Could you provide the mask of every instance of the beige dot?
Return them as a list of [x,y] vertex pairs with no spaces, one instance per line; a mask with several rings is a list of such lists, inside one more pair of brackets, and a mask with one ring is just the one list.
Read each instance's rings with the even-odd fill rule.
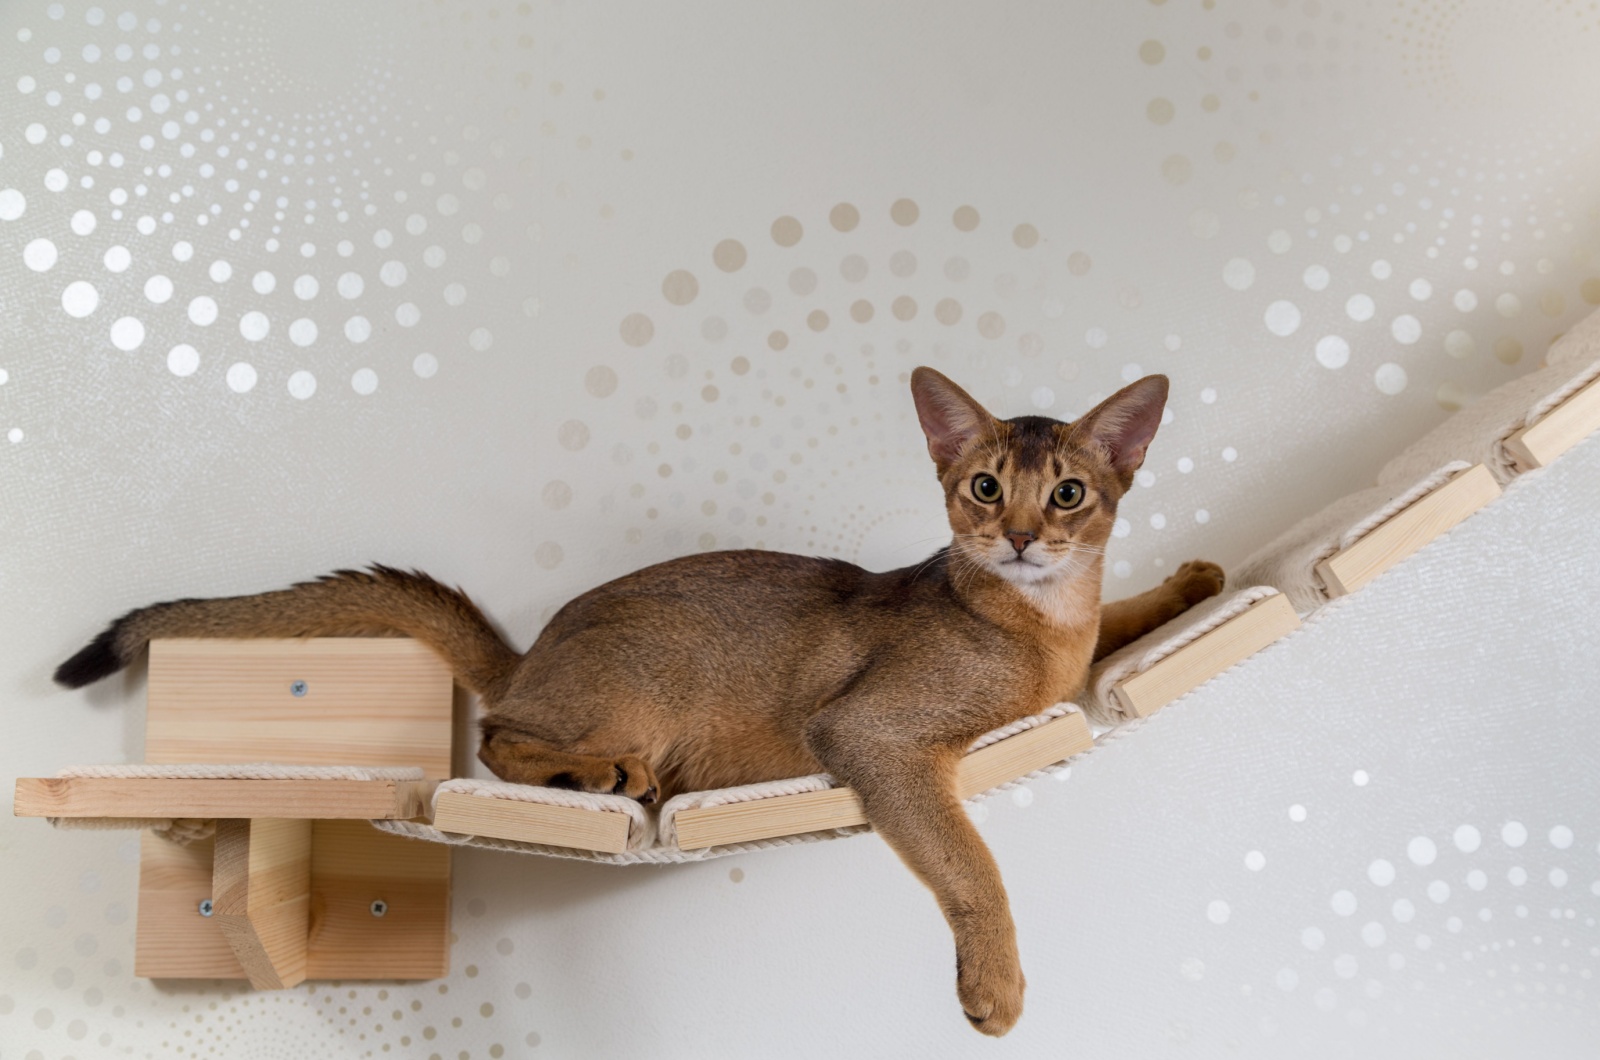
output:
[[591,395],[601,398],[607,397],[616,390],[618,383],[618,377],[614,370],[604,365],[597,365],[588,370],[585,376],[585,388]]
[[662,284],[662,293],[669,303],[680,306],[692,303],[699,293],[698,280],[686,270],[674,270],[665,277]]
[[1586,280],[1581,284],[1580,291],[1582,298],[1591,305],[1600,305],[1600,278],[1592,278]]
[[677,438],[681,440],[687,440],[692,436],[693,432],[692,428],[687,424],[679,424],[675,429],[674,433]]
[[1520,362],[1524,353],[1521,343],[1513,337],[1503,336],[1496,340],[1494,347],[1494,354],[1498,360],[1507,365],[1514,365]]
[[703,400],[709,403],[718,400],[720,393],[717,387],[713,385],[707,385],[702,388],[701,395]]
[[1559,291],[1550,290],[1541,294],[1539,300],[1540,309],[1545,315],[1553,317],[1560,316],[1565,310],[1565,298]]
[[712,316],[703,321],[701,329],[702,336],[708,341],[717,342],[726,337],[728,330],[727,323],[722,317]]
[[966,280],[970,274],[970,264],[964,257],[956,256],[947,260],[944,267],[944,272],[947,278],[954,282],[961,282]]
[[859,223],[860,217],[858,209],[850,203],[839,203],[832,208],[829,215],[830,224],[839,232],[849,232],[855,229]]
[[1044,351],[1044,341],[1039,334],[1032,332],[1027,332],[1019,336],[1017,344],[1019,352],[1025,356],[1038,356]]
[[1148,120],[1157,125],[1166,125],[1172,121],[1175,113],[1174,107],[1171,101],[1163,97],[1157,97],[1149,102],[1146,113]]
[[786,215],[775,220],[771,227],[771,236],[775,243],[783,247],[792,247],[800,241],[803,235],[803,228],[800,222],[794,217]]
[[952,220],[953,224],[959,231],[968,232],[972,231],[978,226],[980,219],[978,211],[970,205],[963,205],[955,210]]
[[1451,412],[1459,411],[1465,404],[1467,399],[1463,388],[1456,382],[1447,380],[1439,385],[1436,392],[1436,402],[1444,411]]
[[818,278],[815,272],[808,268],[801,267],[792,271],[788,279],[788,286],[795,294],[803,296],[809,295],[816,289]]
[[1203,110],[1209,113],[1215,113],[1220,107],[1220,100],[1215,94],[1208,94],[1202,97],[1201,106]]
[[1213,156],[1217,162],[1224,164],[1232,161],[1236,155],[1236,149],[1229,141],[1219,141],[1213,149]]
[[868,300],[858,300],[851,305],[850,312],[852,319],[859,323],[867,323],[874,317],[874,307]]
[[897,224],[903,226],[909,226],[917,222],[920,212],[919,207],[913,200],[902,198],[893,203],[890,210],[891,219]]
[[1037,245],[1039,238],[1038,230],[1032,224],[1022,223],[1015,228],[1012,235],[1013,241],[1019,248],[1029,249]]
[[906,278],[912,276],[917,268],[917,259],[910,251],[900,250],[891,255],[890,262],[890,270],[893,275],[900,278]]
[[670,464],[663,463],[658,466],[657,471],[658,475],[663,478],[669,478],[673,473],[673,469]]
[[743,870],[739,868],[730,869],[729,876],[730,880],[735,883],[743,882],[745,875]]
[[780,351],[786,348],[789,343],[789,339],[786,333],[782,331],[774,331],[769,334],[767,341],[769,347],[774,350]]
[[568,420],[562,424],[558,430],[558,441],[562,447],[571,451],[576,451],[584,449],[590,440],[590,431],[586,424],[578,420]]
[[1193,171],[1192,163],[1187,156],[1180,154],[1175,154],[1170,156],[1162,163],[1161,170],[1163,178],[1173,185],[1181,185],[1185,183],[1191,178]]
[[980,315],[977,322],[978,331],[984,337],[990,339],[998,339],[1004,334],[1006,327],[1005,319],[998,312],[990,311]]
[[1140,46],[1138,52],[1140,60],[1149,65],[1157,65],[1163,61],[1166,51],[1162,43],[1153,39],[1144,41]]
[[619,328],[621,337],[626,344],[635,347],[642,347],[650,342],[654,334],[654,328],[653,323],[649,317],[641,313],[634,313],[624,318]]
[[716,544],[716,539],[714,534],[707,532],[701,534],[698,539],[698,543],[702,549],[713,549]]
[[765,313],[771,308],[772,298],[769,292],[759,287],[753,287],[747,291],[743,297],[743,303],[747,311],[754,315],[760,315]]
[[896,318],[902,321],[908,321],[914,318],[917,312],[917,302],[909,296],[902,295],[893,300],[891,307],[891,311]]
[[962,317],[962,308],[959,302],[950,298],[940,299],[935,307],[934,314],[937,321],[945,325],[955,325]]
[[535,554],[536,564],[545,569],[553,569],[561,563],[564,557],[564,551],[558,543],[551,541],[541,543],[536,549]]
[[750,369],[750,362],[745,356],[738,356],[733,359],[730,365],[731,370],[736,375],[742,376],[748,373]]
[[542,489],[542,499],[544,504],[551,509],[558,510],[565,508],[571,503],[573,493],[569,484],[560,480],[552,480]]
[[1087,274],[1092,267],[1092,259],[1084,252],[1078,251],[1071,254],[1068,259],[1068,271],[1075,276],[1082,276]]
[[714,247],[712,256],[714,264],[724,272],[734,272],[745,266],[747,259],[747,251],[743,244],[737,240],[729,238],[720,242]]
[[810,329],[816,332],[820,332],[826,329],[829,324],[829,318],[827,313],[819,309],[811,312],[807,317],[807,324]]

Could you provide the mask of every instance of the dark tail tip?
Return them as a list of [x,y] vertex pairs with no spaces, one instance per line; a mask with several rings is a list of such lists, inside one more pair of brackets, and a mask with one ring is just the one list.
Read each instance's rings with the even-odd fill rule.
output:
[[60,685],[74,689],[85,686],[110,675],[123,668],[125,664],[117,655],[114,644],[117,627],[113,626],[104,631],[89,644],[59,666],[55,672],[54,679]]

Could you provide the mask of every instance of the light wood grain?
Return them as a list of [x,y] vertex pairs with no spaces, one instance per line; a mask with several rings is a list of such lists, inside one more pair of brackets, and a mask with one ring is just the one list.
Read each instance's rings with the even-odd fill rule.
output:
[[1111,693],[1125,712],[1145,718],[1194,688],[1284,636],[1299,626],[1299,619],[1286,597],[1278,594],[1257,601],[1248,609],[1169,655],[1144,672],[1132,676],[1114,685]]
[[[838,788],[688,810],[676,814],[678,845],[686,850],[864,824],[867,820],[859,797],[850,788]],[[1092,738],[1082,714],[1072,713],[966,755],[958,770],[958,792],[964,798],[1063,760],[1092,747]]]
[[214,843],[210,839],[182,846],[146,832],[141,837],[141,847],[134,970],[136,976],[155,979],[245,979],[245,972],[215,917],[201,916],[200,903],[212,897]]
[[1333,598],[1354,592],[1499,496],[1501,491],[1491,472],[1484,465],[1477,465],[1458,474],[1448,482],[1395,515],[1354,544],[1317,565],[1316,572]]
[[306,980],[311,896],[312,821],[306,820],[262,819],[251,820],[218,820],[213,867],[214,917],[252,985],[258,989],[285,989]]
[[435,805],[433,825],[447,832],[606,852],[619,853],[627,849],[629,819],[626,814],[485,797],[449,791],[439,794]]
[[1600,426],[1600,378],[1570,396],[1537,423],[1514,434],[1503,443],[1519,472],[1545,467]]
[[[309,979],[433,979],[449,973],[451,866],[452,847],[381,833],[362,821],[327,821],[314,824],[312,847],[312,899],[307,974]],[[372,902],[385,902],[384,916],[373,916]]]
[[93,778],[21,778],[16,782],[14,812],[18,816],[90,818],[239,818],[248,816],[317,819],[404,819],[424,815],[433,784],[425,782],[296,779],[292,780]]
[[[417,641],[398,638],[320,638],[304,640],[154,640],[150,648],[145,760],[152,763],[212,762],[223,763],[267,762],[315,765],[361,764],[419,766],[430,780],[449,778],[451,674],[441,658]],[[297,697],[290,690],[295,681],[305,681],[305,694]]]

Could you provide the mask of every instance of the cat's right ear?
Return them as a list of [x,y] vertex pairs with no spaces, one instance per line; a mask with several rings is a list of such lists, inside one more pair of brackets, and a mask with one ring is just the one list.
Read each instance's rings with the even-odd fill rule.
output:
[[941,474],[971,441],[993,423],[993,417],[961,388],[937,371],[927,367],[917,367],[911,375],[911,389],[921,427],[926,437],[929,453]]

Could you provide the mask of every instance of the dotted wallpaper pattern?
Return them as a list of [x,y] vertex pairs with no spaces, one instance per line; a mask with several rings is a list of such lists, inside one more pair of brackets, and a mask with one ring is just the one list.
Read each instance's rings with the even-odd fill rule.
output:
[[[1600,302],[1600,139],[1591,115],[1600,17],[1583,2],[1240,0],[892,7],[709,4],[693,11],[496,0],[343,3],[27,2],[0,7],[0,486],[0,590],[31,605],[5,613],[3,683],[24,728],[1,757],[10,776],[139,755],[139,679],[74,699],[49,688],[48,665],[118,608],[172,595],[249,591],[370,558],[421,565],[467,587],[521,644],[571,595],[642,564],[699,549],[761,547],[841,556],[877,569],[918,562],[948,534],[905,386],[916,364],[936,365],[1000,415],[1076,416],[1121,385],[1155,371],[1174,380],[1162,431],[1113,531],[1107,594],[1137,591],[1195,554],[1228,563],[1371,475],[1400,445],[1540,359],[1551,340]],[[1379,794],[1393,827],[1376,847],[1353,810],[1314,845],[1191,851],[1197,891],[1160,937],[1136,923],[1129,976],[1161,968],[1162,1046],[1210,1054],[1297,1041],[1303,1050],[1402,1048],[1425,1025],[1453,1035],[1484,998],[1560,1013],[1549,1056],[1593,1028],[1595,821],[1537,798],[1507,817],[1503,778],[1475,772],[1428,823],[1407,820],[1401,791],[1335,733],[1301,761],[1258,764],[1263,792],[1303,767],[1316,788],[1264,808],[1235,793],[1235,815],[1312,835],[1319,808]],[[760,934],[766,913],[859,866],[866,841],[638,883],[582,867],[460,856],[455,973],[440,985],[315,984],[280,996],[131,979],[133,847],[115,837],[55,834],[10,819],[0,825],[13,864],[51,864],[58,887],[0,912],[0,1056],[420,1056],[583,1055],[696,1032],[674,987],[620,1027],[593,939],[707,963],[756,952],[725,925]],[[829,994],[754,973],[728,1034],[751,1031],[775,990],[830,1031],[874,1034],[950,1016],[943,929],[928,922],[926,960],[868,1031]],[[1033,850],[1042,817],[1086,796],[1054,783],[972,808],[999,847],[1020,909],[1035,881],[1083,871]],[[1426,973],[1450,984],[1425,1020],[1393,994]],[[1096,894],[1145,855],[1126,848],[1074,885]],[[1170,845],[1195,823],[1169,811],[1139,825]],[[1124,943],[1079,923],[1086,953],[1114,963]],[[886,898],[838,937],[873,937],[896,903]],[[706,933],[716,947],[639,917],[648,904]],[[1226,732],[1190,722],[1191,755],[1226,744]],[[838,980],[878,996],[863,959]],[[1250,919],[1259,933],[1230,947],[1214,935]],[[1226,980],[1230,994],[1186,1015],[1192,997]],[[1283,915],[1262,926],[1241,886]],[[1572,772],[1527,779],[1552,798]],[[962,1026],[929,1047],[962,1056]],[[825,958],[785,935],[794,961]]]

